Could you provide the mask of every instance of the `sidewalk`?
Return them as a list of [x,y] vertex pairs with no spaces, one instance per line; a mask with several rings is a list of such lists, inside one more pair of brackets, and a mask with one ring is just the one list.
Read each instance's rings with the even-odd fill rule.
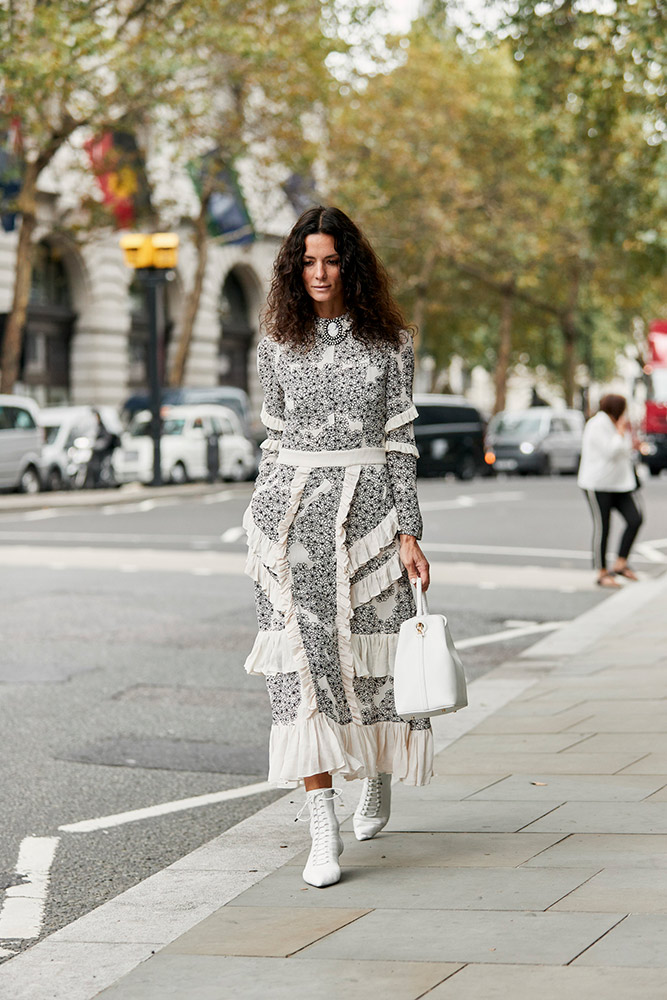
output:
[[438,720],[436,778],[424,789],[396,787],[389,829],[370,842],[356,843],[349,822],[360,785],[345,786],[343,880],[325,891],[307,887],[301,880],[308,826],[291,822],[304,793],[291,793],[191,855],[56,934],[0,969],[0,996],[12,1000],[255,1000],[386,997],[390,1000],[534,1000],[662,1000],[667,991],[667,575],[626,589],[474,685],[470,708],[455,717]]

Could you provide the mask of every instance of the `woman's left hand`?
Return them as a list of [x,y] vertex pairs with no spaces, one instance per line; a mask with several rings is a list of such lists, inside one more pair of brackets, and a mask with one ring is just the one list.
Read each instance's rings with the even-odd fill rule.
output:
[[399,534],[400,547],[399,554],[402,563],[406,570],[411,581],[420,578],[422,583],[422,588],[425,593],[429,587],[430,579],[430,571],[429,564],[420,547],[415,537],[407,534]]

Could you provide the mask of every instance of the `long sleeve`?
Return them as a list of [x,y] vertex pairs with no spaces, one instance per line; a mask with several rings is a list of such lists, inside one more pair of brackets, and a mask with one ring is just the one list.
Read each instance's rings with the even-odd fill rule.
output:
[[265,336],[258,344],[257,355],[257,368],[260,382],[264,392],[264,400],[260,417],[267,430],[267,438],[262,442],[261,446],[263,458],[260,467],[260,475],[263,467],[268,463],[274,463],[280,446],[284,425],[284,393],[277,377],[276,368],[279,345]]
[[399,350],[391,357],[387,372],[385,442],[388,472],[399,522],[399,532],[422,538],[422,520],[417,496],[416,471],[418,452],[415,443],[413,422],[418,413],[411,398],[414,374],[414,354],[411,336],[405,333],[405,339]]

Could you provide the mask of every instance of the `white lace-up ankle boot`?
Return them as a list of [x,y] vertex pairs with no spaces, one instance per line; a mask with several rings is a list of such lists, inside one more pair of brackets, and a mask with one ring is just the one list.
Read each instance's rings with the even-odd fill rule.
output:
[[325,887],[336,883],[340,880],[341,872],[338,859],[343,850],[343,844],[339,831],[339,824],[334,809],[336,797],[340,794],[335,788],[315,789],[307,793],[307,802],[310,812],[310,829],[312,840],[312,847],[303,874],[304,882],[316,887]]
[[388,821],[390,815],[391,801],[391,774],[380,774],[376,777],[364,779],[361,797],[353,818],[353,825],[356,838],[361,841],[371,839],[384,828]]

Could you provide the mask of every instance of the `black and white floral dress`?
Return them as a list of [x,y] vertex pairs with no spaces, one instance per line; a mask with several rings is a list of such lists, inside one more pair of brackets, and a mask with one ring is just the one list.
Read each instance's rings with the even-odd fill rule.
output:
[[417,414],[412,399],[414,359],[411,337],[404,333],[401,347],[366,345],[353,337],[347,316],[335,321],[317,319],[314,347],[302,352],[265,337],[258,345],[258,371],[265,395],[262,419],[268,433],[255,489],[244,519],[248,540],[247,573],[254,579],[259,632],[246,664],[247,672],[265,675],[272,708],[269,781],[288,787],[310,775],[327,772],[353,778],[389,773],[397,780],[416,785],[427,784],[432,772],[433,746],[429,720],[405,722],[396,715],[393,693],[393,662],[400,624],[415,613],[411,587],[399,557],[398,532],[421,537],[422,523],[417,498],[413,421]]

